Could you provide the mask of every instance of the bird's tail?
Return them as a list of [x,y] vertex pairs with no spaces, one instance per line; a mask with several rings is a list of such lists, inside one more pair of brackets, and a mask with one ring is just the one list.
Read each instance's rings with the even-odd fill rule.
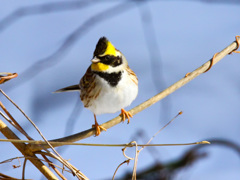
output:
[[54,93],[66,92],[75,91],[80,91],[80,88],[78,84],[76,85],[74,85],[63,88],[55,91]]

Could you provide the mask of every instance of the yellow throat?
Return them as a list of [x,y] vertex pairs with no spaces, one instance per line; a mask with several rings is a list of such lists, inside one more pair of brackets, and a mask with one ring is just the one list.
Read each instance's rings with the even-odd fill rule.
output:
[[99,63],[92,63],[91,65],[91,69],[94,71],[104,71],[108,69],[109,67],[109,65],[106,65],[102,63],[98,62]]

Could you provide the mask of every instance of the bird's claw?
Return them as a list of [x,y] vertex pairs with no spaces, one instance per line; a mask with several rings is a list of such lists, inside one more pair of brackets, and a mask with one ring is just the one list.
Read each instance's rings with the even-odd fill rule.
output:
[[129,125],[130,121],[130,116],[132,118],[133,117],[131,113],[123,109],[121,109],[121,114],[119,115],[122,115],[122,121],[124,122],[127,116],[128,122]]

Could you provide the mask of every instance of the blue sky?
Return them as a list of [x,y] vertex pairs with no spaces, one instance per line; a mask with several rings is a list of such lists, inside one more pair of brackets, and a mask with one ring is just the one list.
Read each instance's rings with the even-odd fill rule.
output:
[[[2,27],[2,21],[18,8],[58,1],[0,1],[0,50],[1,72],[17,72],[20,77],[0,86],[35,122],[47,139],[53,139],[79,132],[90,128],[94,121],[92,113],[88,109],[83,109],[77,93],[52,94],[53,91],[66,86],[78,83],[89,65],[96,43],[101,36],[106,36],[127,58],[130,66],[136,73],[139,79],[139,94],[137,98],[128,109],[132,108],[166,88],[183,77],[186,73],[194,70],[210,59],[217,52],[223,49],[235,40],[235,35],[240,35],[239,12],[240,4],[230,3],[206,3],[206,1],[151,1],[141,5],[137,3],[125,3],[123,8],[119,10],[120,1],[108,1],[86,4],[85,8],[77,8],[46,13],[29,14],[23,15],[17,14],[14,20]],[[182,109],[183,114],[179,117],[153,140],[153,143],[184,143],[212,139],[224,139],[240,144],[239,136],[240,76],[239,70],[240,62],[240,54],[233,54],[226,57],[216,65],[208,72],[198,77],[160,102],[133,117],[130,124],[122,123],[104,132],[98,137],[91,137],[79,142],[92,143],[127,143],[133,140],[143,143],[140,138],[135,138],[138,131],[144,132],[147,139],[153,135]],[[110,179],[118,165],[125,160],[121,152],[121,148],[72,146],[65,149],[61,154],[91,179]],[[202,151],[208,153],[207,157],[194,163],[191,167],[178,173],[175,179],[193,179],[197,180],[208,179],[236,179],[240,177],[239,169],[240,162],[236,152],[224,146],[210,145]],[[179,157],[191,147],[187,146],[176,147],[157,147],[158,156],[153,158],[145,148],[139,156],[138,167],[139,171],[155,163],[156,159],[163,162],[167,162]],[[21,114],[1,95],[1,100],[19,122],[34,139],[40,139],[39,135]],[[10,144],[1,142],[1,156],[0,161],[13,157],[22,155]],[[49,59],[51,55],[59,49],[72,32],[88,22],[93,22],[89,28],[85,26],[69,45],[58,54]],[[12,163],[0,164],[0,172],[16,177],[21,178],[21,168],[12,169]],[[41,179],[40,173],[28,161],[26,171],[26,178]],[[111,14],[104,16],[105,20],[94,22],[100,12],[116,7],[116,14]],[[132,170],[133,161],[128,166],[124,165],[119,170],[117,174],[119,178],[125,173]],[[97,116],[99,123],[106,122],[120,113]],[[128,149],[129,156],[134,156],[134,149]],[[21,138],[25,139],[22,135],[18,134]],[[4,138],[1,133],[0,138]]]

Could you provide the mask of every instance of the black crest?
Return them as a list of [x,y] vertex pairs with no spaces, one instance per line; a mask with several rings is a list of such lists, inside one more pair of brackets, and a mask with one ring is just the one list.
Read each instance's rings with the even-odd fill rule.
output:
[[105,50],[106,51],[108,40],[106,37],[101,37],[98,42],[95,49],[94,54],[94,56],[98,56],[102,54],[104,54]]

